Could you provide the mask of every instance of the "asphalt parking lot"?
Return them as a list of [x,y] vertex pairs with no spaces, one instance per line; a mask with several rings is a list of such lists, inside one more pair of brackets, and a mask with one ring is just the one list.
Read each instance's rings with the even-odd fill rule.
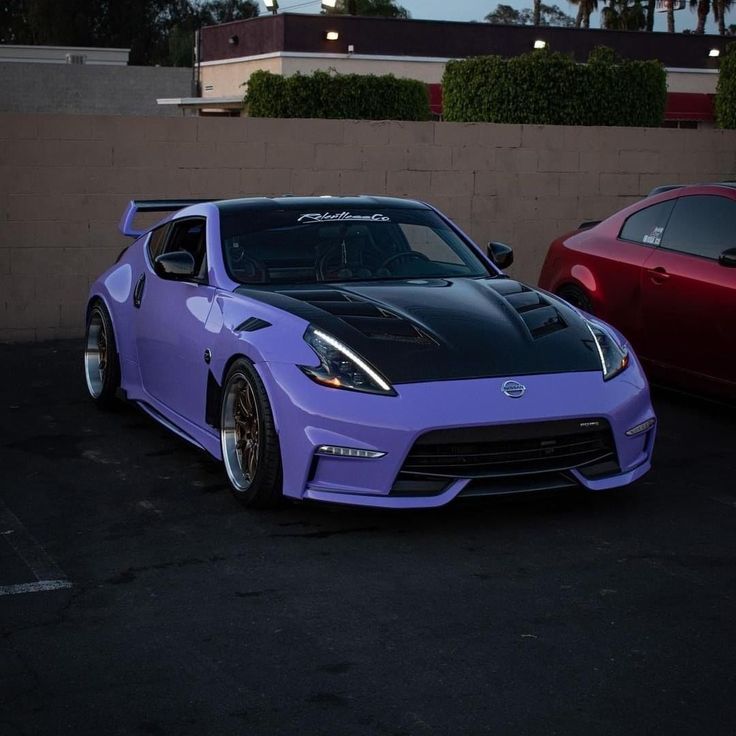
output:
[[654,395],[661,426],[654,470],[629,493],[598,495],[573,494],[488,501],[423,512],[383,512],[299,504],[268,512],[245,511],[229,496],[221,467],[129,406],[111,415],[97,411],[85,397],[78,341],[0,347],[0,735],[63,734],[423,735],[428,734],[734,734],[736,730],[736,482],[736,410],[660,392]]

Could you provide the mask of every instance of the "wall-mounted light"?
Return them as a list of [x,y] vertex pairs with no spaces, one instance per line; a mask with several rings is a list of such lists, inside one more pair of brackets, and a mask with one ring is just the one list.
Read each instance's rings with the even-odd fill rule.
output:
[[264,3],[267,9],[271,10],[274,15],[278,12],[278,0],[264,0]]
[[547,44],[547,42],[543,40],[535,40],[533,45],[535,49],[542,49],[546,48]]
[[228,38],[228,43],[230,46],[234,46],[238,45],[239,41],[239,37],[237,35],[233,35]]
[[339,38],[339,32],[337,31],[331,30],[333,31],[326,31],[325,35],[325,39],[329,41],[337,41]]
[[347,48],[348,54],[352,54],[355,52],[355,48],[354,44],[348,44]]
[[716,58],[720,56],[720,50],[716,48],[711,48],[709,51],[708,56],[712,58]]

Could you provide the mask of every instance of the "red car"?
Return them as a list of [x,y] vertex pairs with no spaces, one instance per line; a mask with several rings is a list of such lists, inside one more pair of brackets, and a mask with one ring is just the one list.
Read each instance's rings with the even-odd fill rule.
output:
[[559,238],[551,244],[538,281],[541,287],[616,326],[631,342],[652,380],[700,393],[736,400],[736,183],[659,187],[648,197],[598,223],[583,223],[580,229]]

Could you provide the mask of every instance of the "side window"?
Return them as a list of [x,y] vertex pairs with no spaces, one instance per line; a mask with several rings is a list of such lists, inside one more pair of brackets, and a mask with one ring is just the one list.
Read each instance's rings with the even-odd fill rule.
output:
[[162,253],[165,242],[165,238],[168,228],[168,224],[166,224],[153,230],[150,235],[147,245],[148,252],[151,263],[154,263],[156,257]]
[[625,222],[619,236],[621,239],[652,246],[659,246],[670,215],[673,209],[675,200],[669,200],[638,211],[629,217]]
[[736,235],[733,228],[736,223],[736,201],[721,196],[711,195],[697,195],[678,198],[673,212],[661,242],[663,248],[713,259],[717,259],[724,250],[736,247]]
[[161,253],[171,253],[179,251],[185,251],[191,254],[194,260],[196,278],[205,279],[207,274],[205,218],[190,218],[192,219],[176,220],[171,223],[169,233]]

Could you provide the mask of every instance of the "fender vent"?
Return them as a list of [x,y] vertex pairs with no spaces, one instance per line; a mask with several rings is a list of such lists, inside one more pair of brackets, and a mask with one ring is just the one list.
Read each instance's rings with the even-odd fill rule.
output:
[[238,326],[234,328],[234,332],[253,332],[271,326],[271,323],[256,317],[252,317],[247,319]]

